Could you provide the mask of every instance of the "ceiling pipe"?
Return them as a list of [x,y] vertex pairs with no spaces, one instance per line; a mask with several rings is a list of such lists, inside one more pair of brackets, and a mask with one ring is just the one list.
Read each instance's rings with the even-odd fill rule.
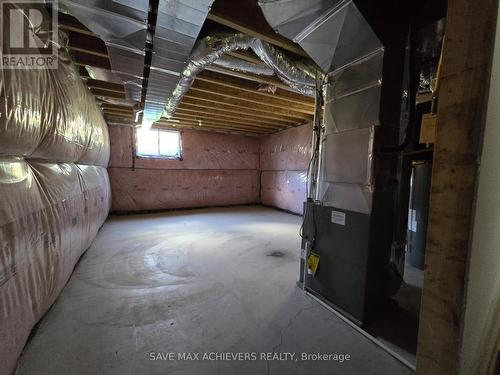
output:
[[259,75],[266,76],[272,76],[275,74],[274,70],[267,66],[249,62],[233,57],[225,55],[214,61],[213,64],[221,67],[237,71]]
[[196,75],[209,65],[215,62],[229,52],[240,50],[252,49],[259,58],[271,68],[278,77],[296,91],[307,96],[314,97],[315,93],[315,79],[311,76],[310,72],[304,69],[305,66],[310,66],[310,63],[298,63],[287,56],[279,49],[264,42],[259,39],[238,33],[234,34],[218,36],[209,36],[202,39],[197,42],[191,55],[188,64],[182,73],[178,83],[166,105],[163,113],[165,117],[169,118],[173,116],[184,95],[191,87],[196,77]]

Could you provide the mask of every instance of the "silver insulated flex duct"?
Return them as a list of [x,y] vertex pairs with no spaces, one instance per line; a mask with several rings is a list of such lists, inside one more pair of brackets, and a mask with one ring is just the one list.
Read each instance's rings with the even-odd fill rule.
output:
[[[308,96],[315,96],[315,80],[307,70],[299,68],[307,64],[298,64],[289,58],[280,50],[258,39],[242,34],[230,34],[232,35],[209,36],[198,41],[189,60],[188,64],[182,73],[179,81],[165,107],[164,114],[167,117],[172,117],[184,94],[189,90],[193,83],[197,74],[209,65],[216,62],[229,52],[239,50],[252,49],[259,58],[267,64],[280,79],[292,87],[295,91]],[[239,65],[239,70],[244,70],[243,65]]]
[[274,70],[267,66],[249,62],[236,58],[229,56],[221,56],[219,59],[215,60],[213,64],[227,69],[259,75],[268,76],[274,76]]

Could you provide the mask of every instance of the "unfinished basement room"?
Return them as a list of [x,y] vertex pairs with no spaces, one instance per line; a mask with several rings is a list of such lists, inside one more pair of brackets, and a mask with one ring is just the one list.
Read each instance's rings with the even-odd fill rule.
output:
[[500,375],[500,32],[496,0],[1,0],[0,153],[0,375]]

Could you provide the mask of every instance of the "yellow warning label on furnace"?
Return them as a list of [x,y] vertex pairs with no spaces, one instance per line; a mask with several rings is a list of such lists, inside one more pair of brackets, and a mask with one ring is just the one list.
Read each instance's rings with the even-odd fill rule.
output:
[[319,264],[320,256],[317,254],[311,251],[308,257],[308,270],[310,274],[315,275]]

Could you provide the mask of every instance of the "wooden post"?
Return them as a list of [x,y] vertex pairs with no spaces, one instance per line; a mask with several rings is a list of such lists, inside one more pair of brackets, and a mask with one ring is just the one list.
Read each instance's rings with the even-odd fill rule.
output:
[[437,139],[435,145],[432,179],[424,278],[417,353],[417,374],[433,375],[458,374],[462,327],[464,316],[464,299],[466,268],[471,239],[471,227],[474,208],[476,182],[483,130],[486,114],[486,106],[489,84],[498,4],[498,0],[448,0],[448,11],[446,21],[439,99]]

